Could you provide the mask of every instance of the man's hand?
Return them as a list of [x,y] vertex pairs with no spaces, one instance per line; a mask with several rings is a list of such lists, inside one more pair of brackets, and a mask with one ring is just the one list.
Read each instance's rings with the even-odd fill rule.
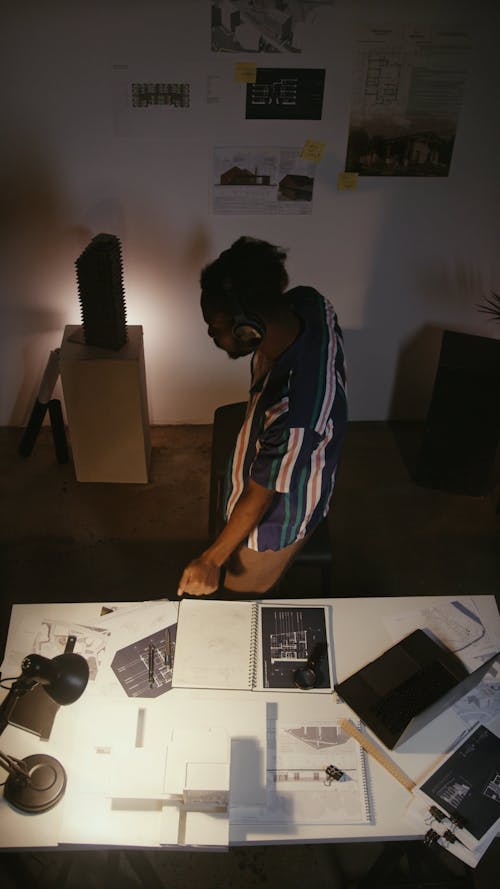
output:
[[238,501],[226,525],[211,546],[189,564],[183,572],[176,595],[181,596],[185,593],[197,596],[209,595],[218,589],[220,572],[220,567],[225,564],[230,555],[258,523],[268,509],[275,494],[273,490],[266,489],[250,479]]
[[220,568],[211,561],[202,555],[191,562],[185,569],[182,575],[177,592],[179,597],[186,593],[196,596],[204,596],[209,595],[218,589],[219,583]]

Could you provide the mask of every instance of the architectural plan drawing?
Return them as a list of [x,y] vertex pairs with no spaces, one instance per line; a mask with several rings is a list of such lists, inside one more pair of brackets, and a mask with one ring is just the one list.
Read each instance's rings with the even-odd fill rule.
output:
[[122,136],[145,138],[149,137],[175,139],[194,136],[198,124],[192,112],[195,99],[195,92],[192,81],[192,72],[186,64],[176,65],[174,70],[165,67],[164,60],[153,57],[145,64],[139,64],[135,62],[112,65],[111,76],[113,121],[116,134]]
[[448,176],[459,116],[466,84],[470,38],[463,28],[415,27],[380,23],[362,28],[358,36],[353,77],[353,89],[350,128],[345,170],[363,176]]
[[500,715],[500,659],[492,663],[487,672],[476,686],[468,692],[453,705],[453,709],[466,725],[471,726],[477,722],[487,725]]
[[406,612],[386,618],[385,622],[395,642],[402,638],[417,627],[430,631],[439,641],[456,654],[467,668],[471,672],[495,655],[500,649],[500,640],[489,633],[472,598],[466,601],[450,600],[447,604],[423,606],[419,611]]
[[229,146],[214,148],[213,171],[212,208],[213,214],[245,214],[272,215],[311,214],[312,208],[315,163],[300,157],[301,148],[259,147],[239,147]]
[[463,823],[463,830],[473,838],[471,845],[481,840],[486,833],[500,823],[500,738],[480,724],[468,737],[418,789],[450,814],[458,816]]
[[189,108],[190,104],[190,83],[141,83],[131,83],[131,99],[133,107],[142,108],[147,108],[148,106],[159,105],[168,106],[176,108]]
[[214,601],[202,597],[194,599],[183,599],[179,607],[176,658],[173,680],[174,687],[245,689],[260,691],[270,688],[301,694],[295,682],[295,670],[304,667],[310,658],[314,659],[315,681],[308,688],[309,695],[332,692],[329,635],[329,606],[298,605],[241,601]]
[[246,119],[256,119],[321,120],[325,74],[325,69],[285,68],[262,68],[257,68],[255,83],[248,83],[246,89]]
[[72,651],[85,657],[89,666],[89,680],[94,681],[98,674],[110,635],[109,630],[98,627],[91,627],[48,617],[41,620],[26,618],[17,631],[13,644],[9,649],[9,662],[3,664],[2,671],[11,675],[19,675],[22,661],[27,654],[34,653],[42,655],[50,659],[61,654],[65,651],[69,636],[74,636],[76,640]]
[[[172,686],[173,665],[175,656],[176,632],[176,625],[164,628],[124,647],[116,651],[111,663],[111,668],[128,697],[143,697],[154,698],[168,691]],[[168,657],[167,642],[167,628],[170,635],[170,663]]]
[[[267,792],[266,805],[233,812],[232,819],[252,823],[266,823],[279,822],[340,824],[369,822],[371,818],[370,799],[365,768],[364,753],[359,745],[340,725],[335,718],[328,722],[287,723],[269,718],[267,725]],[[326,770],[331,764],[343,773],[339,780],[329,781]]]
[[315,668],[317,676],[316,688],[329,688],[331,684],[325,612],[324,608],[279,607],[266,606],[261,609],[261,636],[263,683],[264,688],[290,688],[293,684],[293,674],[296,669],[304,666],[319,646],[324,647],[324,655]]

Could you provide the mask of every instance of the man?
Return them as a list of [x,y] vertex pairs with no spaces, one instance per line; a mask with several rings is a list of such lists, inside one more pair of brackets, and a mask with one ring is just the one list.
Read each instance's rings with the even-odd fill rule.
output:
[[288,276],[284,266],[285,252],[264,241],[242,236],[201,273],[201,307],[210,338],[233,359],[252,354],[250,391],[245,421],[239,434],[228,474],[224,527],[213,543],[184,569],[177,594],[208,595],[219,588],[221,569],[225,568],[224,591],[259,594],[270,591],[327,511],[334,486],[336,469],[347,424],[347,408],[342,333],[331,304],[312,288],[299,287],[286,291]]

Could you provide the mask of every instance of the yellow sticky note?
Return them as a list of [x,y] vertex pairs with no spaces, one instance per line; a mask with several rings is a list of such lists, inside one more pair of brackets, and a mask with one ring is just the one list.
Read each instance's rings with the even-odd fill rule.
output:
[[322,142],[314,140],[306,140],[299,156],[303,159],[310,160],[316,162],[321,160],[326,144]]
[[337,186],[338,190],[352,190],[357,188],[359,175],[357,172],[342,172],[338,174],[337,181]]
[[255,83],[256,79],[257,67],[256,63],[236,63],[234,67],[234,78],[237,82],[244,83]]

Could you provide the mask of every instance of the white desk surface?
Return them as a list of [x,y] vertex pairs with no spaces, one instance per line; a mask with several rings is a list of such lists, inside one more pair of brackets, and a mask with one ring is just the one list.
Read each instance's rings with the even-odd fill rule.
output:
[[[71,752],[77,748],[79,734],[96,704],[96,693],[88,688],[79,701],[58,711],[49,741],[40,741],[35,735],[9,725],[0,738],[0,749],[19,758],[35,752],[47,752],[59,759],[68,772],[68,786],[65,799],[46,814],[25,815],[14,810],[0,797],[0,846],[4,848],[47,848],[57,846],[62,823],[69,817],[85,825],[83,845],[90,846],[154,847],[158,809],[149,801],[130,814],[127,822],[110,823],[109,813],[99,806],[97,796],[89,797],[88,810],[76,814],[64,809],[71,796]],[[256,825],[230,824],[229,844],[383,840],[415,838],[423,835],[402,817],[409,800],[409,793],[371,757],[366,757],[374,823],[341,825]],[[295,600],[289,604],[330,604],[332,609],[335,681],[340,681],[378,655],[395,641],[388,628],[387,619],[395,615],[449,602],[449,597],[419,597]],[[276,703],[280,719],[323,720],[331,717],[336,705],[330,694],[229,691],[191,691],[183,689],[172,689],[152,702],[156,719],[161,716],[166,726],[188,707],[203,721],[203,713],[217,712],[217,707],[233,702],[234,712],[262,713],[264,725],[258,726],[254,735],[258,743],[265,743],[265,705]],[[398,750],[385,752],[414,780],[422,779],[463,727],[449,713],[442,715]],[[6,648],[6,662],[15,632],[27,617],[35,620],[49,617],[97,626],[103,601],[91,603],[17,605],[13,607]],[[488,631],[500,638],[500,616],[493,596],[474,596],[473,600]],[[366,730],[366,734],[383,749],[383,745]],[[141,706],[150,707],[149,699],[141,698]],[[94,822],[94,833],[89,828],[89,820]],[[70,846],[78,847],[76,838]]]

